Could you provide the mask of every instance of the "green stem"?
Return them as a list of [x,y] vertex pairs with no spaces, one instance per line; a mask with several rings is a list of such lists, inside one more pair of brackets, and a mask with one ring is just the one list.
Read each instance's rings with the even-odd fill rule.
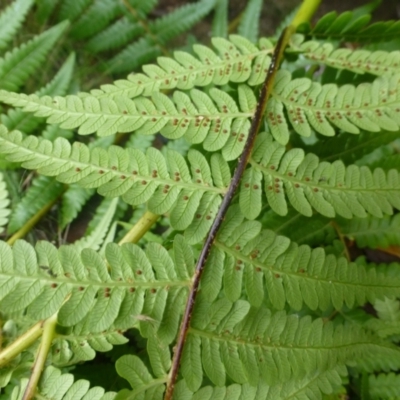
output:
[[23,351],[29,347],[42,335],[44,321],[39,321],[26,332],[22,335],[6,348],[0,352],[0,368],[3,367]]
[[125,236],[121,240],[118,244],[121,245],[125,243],[137,243],[144,235],[148,231],[149,231],[154,224],[159,218],[160,216],[147,211],[145,213],[139,220]]
[[54,205],[59,199],[62,193],[56,198],[48,203],[41,209],[32,217],[13,235],[7,240],[7,244],[11,245],[15,243],[15,241],[24,237],[31,231],[34,227],[51,209]]
[[309,22],[315,13],[319,6],[321,2],[321,0],[304,0],[301,6],[292,21],[291,24],[295,29],[301,24],[305,22]]
[[43,326],[43,334],[42,339],[35,361],[31,375],[27,386],[24,393],[22,400],[29,400],[34,398],[37,386],[41,375],[44,368],[47,357],[53,340],[54,339],[57,322],[57,313],[46,320]]

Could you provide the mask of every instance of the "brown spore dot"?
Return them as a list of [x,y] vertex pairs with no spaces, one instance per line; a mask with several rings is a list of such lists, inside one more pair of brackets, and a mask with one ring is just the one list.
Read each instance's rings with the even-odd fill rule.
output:
[[313,188],[314,193],[315,192],[318,192],[318,188]]
[[98,170],[99,174],[104,174],[104,170],[99,170],[99,172]]
[[142,185],[146,185],[147,183],[147,181],[146,180],[142,180],[141,184],[142,182]]
[[257,190],[259,187],[259,186],[255,184],[254,186],[253,184],[253,189]]
[[81,172],[81,170],[78,166],[75,170],[77,172]]
[[201,218],[201,214],[196,214],[196,218],[199,219]]
[[196,179],[196,183],[200,184],[201,183],[203,182],[199,179]]
[[134,287],[130,287],[129,290],[130,294],[131,293],[135,292],[135,288]]
[[107,291],[104,295],[104,297],[107,297],[105,298],[110,297],[110,293],[108,292]]
[[84,287],[81,286],[77,289],[80,291],[84,291]]
[[241,269],[241,267],[240,266],[236,266],[235,269],[236,271],[240,271]]
[[280,274],[276,273],[275,276],[275,278],[280,278]]
[[292,177],[293,175],[292,171],[291,173],[290,171],[288,174],[289,177]]
[[136,273],[137,275],[141,275],[142,273],[142,271],[141,270],[137,270]]
[[299,268],[299,273],[304,273],[305,271],[302,267],[300,270]]
[[309,182],[311,180],[309,179],[311,178],[307,177],[306,176],[305,181]]
[[198,174],[201,172],[200,169],[197,169],[194,171]]
[[279,178],[275,178],[275,182],[279,182],[281,180]]
[[125,110],[122,111],[123,114],[127,114],[127,111]]
[[151,288],[150,291],[153,295],[154,294],[158,291],[154,288]]
[[271,190],[274,188],[270,185],[269,187],[268,185],[268,189]]
[[121,175],[120,178],[122,179],[126,179],[126,176],[125,175]]
[[133,171],[132,172],[133,175],[137,175],[139,173],[135,170]]
[[236,250],[240,250],[240,248],[241,248],[239,244],[236,244],[235,247]]
[[51,286],[51,288],[56,288],[58,285],[56,283],[52,283]]
[[206,220],[210,220],[211,218],[210,214],[209,216],[208,214],[206,217]]
[[262,271],[260,267],[256,267],[255,270],[257,272],[261,272]]
[[273,165],[271,165],[270,168],[271,170],[275,170],[276,167]]
[[117,170],[117,167],[116,166],[112,166],[111,169],[113,170]]
[[244,185],[246,188],[249,188],[250,184],[246,182]]
[[183,200],[187,201],[189,198],[186,194],[184,197],[183,195]]
[[299,188],[301,186],[297,183],[296,182],[294,186],[297,188]]

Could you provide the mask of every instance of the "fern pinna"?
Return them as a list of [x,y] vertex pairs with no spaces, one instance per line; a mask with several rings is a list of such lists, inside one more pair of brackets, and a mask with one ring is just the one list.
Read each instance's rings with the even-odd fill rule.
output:
[[[370,13],[380,2],[373,2],[351,12],[327,14],[313,25],[309,22],[319,2],[306,0],[271,38],[258,38],[258,23],[263,5],[261,0],[250,0],[236,21],[228,23],[228,1],[200,0],[159,16],[156,1],[61,0],[55,1],[13,0],[0,12],[0,235],[0,296],[1,314],[0,385],[8,399],[76,399],[230,399],[243,400],[372,398],[387,399],[399,397],[400,278],[398,258],[386,265],[376,255],[399,256],[400,166],[399,162],[400,88],[398,39],[399,23],[394,21],[370,23]],[[213,35],[209,43],[181,47],[170,41],[208,15]],[[95,359],[99,377],[92,376],[90,362]]]

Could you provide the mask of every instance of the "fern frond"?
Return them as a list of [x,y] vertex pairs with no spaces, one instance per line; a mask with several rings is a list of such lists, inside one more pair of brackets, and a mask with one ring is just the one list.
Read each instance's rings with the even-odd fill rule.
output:
[[252,116],[256,103],[254,93],[246,86],[242,85],[239,90],[239,108],[233,99],[225,92],[215,88],[210,90],[210,95],[196,89],[192,89],[189,96],[182,92],[175,92],[172,100],[162,93],[153,93],[151,100],[146,98],[137,98],[133,100],[121,97],[117,99],[97,98],[89,95],[84,97],[72,96],[51,98],[46,96],[41,98],[35,95],[26,95],[0,91],[0,98],[3,102],[19,107],[24,107],[24,111],[35,112],[36,116],[48,117],[47,122],[60,125],[61,128],[70,129],[79,128],[78,134],[86,135],[97,131],[99,136],[107,136],[119,132],[128,132],[137,131],[141,134],[153,134],[159,132],[167,138],[176,139],[183,136],[192,143],[203,143],[204,150],[215,151],[224,148],[223,154],[225,158],[229,160],[237,158],[243,149],[250,124],[249,120]]
[[92,334],[101,332],[113,326],[117,329],[126,329],[133,326],[138,320],[142,336],[147,337],[153,335],[155,330],[162,341],[169,343],[175,338],[180,314],[193,267],[193,256],[189,247],[180,236],[174,240],[174,259],[158,244],[149,244],[146,253],[136,245],[126,244],[120,247],[112,243],[106,247],[104,259],[92,249],[79,250],[74,246],[63,246],[58,250],[48,242],[39,242],[35,249],[26,242],[19,240],[12,247],[0,241],[0,265],[1,305],[10,312],[27,309],[27,314],[37,319],[47,318],[59,309],[58,322],[64,326],[72,326],[86,318]]
[[[286,152],[285,147],[273,141],[269,135],[264,133],[259,135],[250,163],[252,167],[262,173],[264,177],[267,200],[271,208],[280,215],[286,215],[288,211],[286,202],[285,193],[294,208],[303,215],[311,216],[313,208],[323,215],[332,218],[336,213],[346,218],[358,217],[365,218],[367,213],[380,218],[385,214],[391,215],[394,208],[400,209],[400,171],[392,170],[386,173],[379,167],[372,172],[368,167],[351,165],[347,167],[339,160],[333,163],[319,162],[317,157],[312,154],[304,155],[303,149],[292,149]],[[252,186],[242,182],[240,196],[244,196],[245,191],[254,191],[253,196],[261,196],[260,185],[256,184]],[[242,209],[245,215],[252,203],[247,202],[247,207]]]
[[379,167],[387,171],[391,169],[398,169],[400,165],[400,154],[396,153],[385,157],[378,160],[376,160],[370,164],[371,167],[375,167],[373,166]]
[[323,64],[338,69],[345,69],[358,74],[362,74],[367,73],[379,76],[385,74],[394,74],[398,73],[400,64],[400,51],[394,51],[390,52],[384,51],[371,51],[363,49],[357,50],[346,48],[338,48],[330,43],[323,43],[316,41],[304,41],[305,36],[299,35],[292,39],[290,52],[301,54],[307,59],[313,62]]
[[0,17],[0,51],[6,48],[24,21],[25,17],[33,3],[33,0],[14,0],[8,7],[1,12]]
[[64,191],[64,186],[53,178],[42,176],[38,176],[37,178],[33,179],[32,184],[25,193],[20,202],[17,203],[11,214],[7,231],[10,235],[19,229],[34,215],[45,206],[50,203],[55,202],[61,195]]
[[94,0],[79,17],[72,26],[70,34],[73,39],[85,39],[99,32],[108,26],[108,25],[119,13],[121,5],[113,0]]
[[[394,141],[400,137],[399,132],[382,131],[378,134],[367,132],[362,132],[358,135],[349,135],[345,133],[342,133],[332,138],[322,138],[315,144],[311,146],[307,146],[300,140],[295,141],[296,146],[301,147],[308,153],[318,154],[320,160],[332,162],[332,161],[340,159],[347,165],[354,163],[359,160],[364,156],[371,153],[380,147],[384,146]],[[394,164],[389,168],[384,168],[386,170],[395,168],[400,165],[400,164]],[[386,160],[380,160],[379,167],[383,168],[381,164]]]
[[259,23],[263,2],[262,0],[251,0],[247,2],[246,7],[241,17],[240,22],[238,28],[238,34],[245,37],[254,44],[259,36]]
[[60,2],[60,0],[36,0],[36,6],[37,8],[35,13],[37,21],[41,24],[44,24],[49,18]]
[[356,42],[375,42],[388,41],[397,39],[400,32],[400,21],[390,21],[378,22],[368,25],[371,15],[364,15],[358,16],[348,11],[338,15],[334,10],[320,18],[316,25],[311,29],[310,25],[305,24],[301,26],[300,31],[308,36],[327,39],[336,39],[341,41]]
[[[245,82],[252,87],[263,82],[271,60],[270,55],[274,49],[272,43],[266,39],[260,39],[259,45],[255,46],[245,38],[235,35],[231,35],[228,40],[221,38],[212,38],[211,41],[216,51],[204,46],[196,44],[192,48],[197,57],[182,51],[176,51],[173,58],[159,57],[156,65],[147,65],[143,67],[143,73],[132,74],[125,80],[116,80],[114,84],[102,85],[100,89],[92,90],[92,94],[98,97],[109,97],[113,98],[124,96],[131,98],[139,96],[150,96],[154,91],[167,90],[175,88],[185,90],[191,89],[196,86],[204,87],[210,84],[222,86],[229,82]],[[155,51],[154,45],[144,38],[135,44],[135,51],[131,54],[142,59],[141,54],[146,51]]]
[[355,86],[349,84],[339,87],[334,84],[328,84],[322,85],[307,78],[292,79],[289,72],[281,69],[277,74],[271,98],[268,102],[266,112],[268,116],[267,122],[270,130],[276,140],[283,144],[287,144],[289,137],[289,129],[283,110],[286,109],[290,126],[301,136],[310,136],[313,129],[324,136],[335,136],[335,127],[350,133],[359,133],[360,129],[370,132],[378,132],[382,130],[393,131],[398,131],[400,123],[400,93],[398,89],[400,80],[400,74],[380,76],[371,83],[365,83]]
[[209,400],[220,399],[227,400],[234,399],[259,400],[257,399],[270,400],[311,399],[319,399],[324,395],[333,394],[341,384],[341,375],[346,375],[346,367],[337,366],[336,368],[324,372],[318,371],[310,374],[305,379],[293,379],[277,385],[270,386],[263,382],[259,382],[257,386],[252,386],[248,384],[233,384],[226,387],[215,387],[207,386],[194,393],[189,388],[184,380],[178,382],[175,392],[174,399],[179,400],[189,399],[196,400]]
[[80,17],[90,5],[93,0],[63,0],[58,16],[60,21],[67,20],[73,21]]
[[212,22],[211,37],[221,37],[226,39],[228,36],[228,0],[217,0],[214,10],[214,14]]
[[[193,391],[197,391],[202,383],[204,372],[214,385],[221,386],[225,384],[227,377],[235,383],[256,385],[261,381],[273,385],[286,382],[291,379],[304,379],[313,371],[323,372],[331,370],[333,366],[351,362],[365,352],[385,354],[395,360],[400,361],[400,350],[382,341],[354,324],[335,325],[331,322],[325,322],[321,319],[312,320],[309,316],[301,318],[297,315],[286,315],[284,311],[273,313],[263,307],[256,309],[250,308],[249,304],[242,300],[232,303],[222,297],[214,303],[206,303],[198,307],[193,317],[182,359],[182,374],[189,388]],[[195,363],[191,360],[200,360]]]
[[64,328],[66,332],[58,333],[53,341],[51,350],[52,362],[55,366],[63,367],[94,359],[96,352],[103,352],[110,351],[114,345],[123,345],[129,341],[120,331],[112,327],[102,332],[94,333],[91,332],[86,319],[75,325],[73,328]]
[[0,88],[13,91],[17,91],[25,82],[25,80],[35,72],[45,61],[48,54],[56,42],[61,36],[69,25],[68,21],[65,21],[49,29],[27,42],[7,53],[0,60]]
[[368,381],[370,396],[371,394],[371,399],[382,399],[389,398],[391,399],[400,398],[400,376],[393,373],[388,374],[383,374],[375,375],[371,374]]
[[83,399],[110,400],[114,399],[116,392],[108,392],[106,394],[104,389],[100,387],[96,387],[90,388],[90,382],[86,380],[81,379],[74,382],[74,378],[73,374],[63,373],[59,369],[49,366],[43,372],[38,388],[37,395],[41,400],[55,400],[53,399],[64,400],[71,399],[78,400]]
[[[75,54],[71,53],[58,72],[52,80],[47,85],[35,93],[39,96],[55,96],[57,95],[62,96],[66,94],[71,80],[75,62]],[[18,129],[22,131],[26,134],[32,133],[43,120],[25,113],[21,110],[10,109],[6,114],[0,115],[1,122],[10,130]]]
[[[189,29],[211,11],[215,4],[216,0],[199,0],[198,2],[182,6],[160,18],[147,24],[147,36],[136,42],[128,46],[121,52],[111,59],[107,64],[108,69],[113,72],[122,72],[131,71],[162,54],[162,46],[178,35]],[[147,48],[147,53],[145,50],[145,45]]]
[[93,53],[98,53],[104,51],[111,50],[125,45],[137,37],[144,33],[144,28],[138,23],[133,23],[126,17],[122,17],[107,28],[103,30],[89,40],[86,44],[86,48]]
[[385,248],[400,243],[400,214],[397,214],[391,217],[379,218],[370,218],[360,219],[356,218],[349,220],[340,220],[339,223],[341,232],[351,240],[355,240],[358,247],[381,248]]
[[69,186],[67,190],[63,193],[61,207],[59,211],[59,228],[62,230],[70,223],[75,219],[82,208],[94,193],[94,191],[89,189],[82,188],[79,186],[74,184]]
[[146,155],[140,151],[132,148],[123,149],[113,145],[107,151],[98,147],[90,149],[80,142],[71,146],[67,140],[59,138],[52,142],[31,136],[24,140],[18,131],[9,133],[0,125],[0,152],[9,153],[10,160],[21,161],[24,168],[38,169],[39,174],[56,177],[61,183],[76,183],[85,188],[98,188],[99,193],[108,197],[121,196],[126,203],[136,205],[148,202],[149,211],[159,214],[170,212],[171,225],[176,229],[181,230],[190,227],[186,234],[191,243],[196,243],[204,238],[211,224],[221,199],[221,195],[225,193],[230,180],[230,171],[227,162],[217,153],[211,157],[211,169],[203,154],[192,149],[188,154],[191,167],[191,173],[184,158],[177,152],[168,149],[166,158],[157,149],[149,148]]
[[9,218],[9,214],[12,212],[9,208],[10,203],[9,196],[7,188],[6,183],[4,180],[3,173],[0,172],[0,232],[1,234],[4,230],[4,226],[8,224]]
[[383,338],[390,337],[396,335],[400,335],[400,303],[397,299],[385,297],[384,299],[380,300],[376,300],[373,304],[379,318],[372,318],[368,320],[365,324],[365,326],[374,331],[378,335]]
[[236,207],[231,208],[212,249],[209,263],[213,267],[205,270],[202,282],[202,290],[211,299],[215,298],[223,284],[225,294],[229,300],[235,301],[241,298],[243,287],[252,306],[260,306],[266,294],[273,306],[281,311],[287,302],[294,310],[301,310],[304,302],[311,310],[325,310],[332,306],[338,310],[342,308],[344,303],[349,307],[389,295],[397,296],[400,290],[400,280],[373,268],[369,269],[363,266],[348,262],[344,259],[325,254],[324,250],[320,248],[312,249],[308,246],[295,244],[285,237],[276,235],[270,230],[261,230],[261,223],[254,221],[243,222],[244,218]]

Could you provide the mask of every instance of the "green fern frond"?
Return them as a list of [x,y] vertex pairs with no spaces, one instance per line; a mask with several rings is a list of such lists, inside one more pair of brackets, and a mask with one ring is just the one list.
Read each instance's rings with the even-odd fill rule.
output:
[[33,0],[14,0],[8,7],[1,12],[0,17],[0,51],[6,48],[24,21],[25,17],[33,3]]
[[363,49],[357,50],[346,48],[338,48],[330,43],[323,43],[316,41],[304,41],[305,37],[300,34],[291,40],[291,51],[302,55],[312,62],[323,64],[338,69],[345,69],[358,74],[362,74],[367,73],[380,76],[387,73],[392,74],[398,73],[400,65],[400,51],[394,51],[390,52],[384,51],[370,51]]
[[[211,11],[215,4],[216,0],[199,0],[198,2],[182,6],[158,19],[147,24],[147,35],[140,40],[128,46],[121,52],[111,59],[107,64],[108,69],[113,72],[122,72],[131,71],[162,54],[163,52],[162,46],[169,42],[173,38],[186,31],[203,18]],[[145,53],[145,46],[149,50]]]
[[354,324],[335,324],[318,319],[312,321],[309,316],[301,318],[297,315],[287,315],[284,311],[273,313],[263,307],[256,309],[250,308],[249,304],[243,300],[232,303],[222,297],[213,304],[208,303],[200,304],[195,311],[182,358],[182,374],[188,387],[193,391],[197,391],[203,380],[203,373],[215,386],[223,386],[228,376],[234,383],[256,385],[261,381],[271,385],[287,382],[291,379],[304,379],[313,371],[323,372],[331,370],[333,366],[351,362],[365,352],[385,354],[395,360],[400,361],[400,350],[382,341]]
[[75,325],[73,328],[64,328],[63,333],[57,333],[52,345],[51,351],[52,363],[59,367],[63,367],[94,359],[97,352],[106,352],[111,350],[114,345],[121,345],[127,343],[128,339],[119,330],[112,328],[106,330],[102,332],[94,333],[91,332],[86,319]]
[[[358,135],[349,135],[345,133],[342,133],[332,138],[322,138],[315,144],[310,146],[306,146],[301,139],[295,141],[296,147],[301,147],[308,153],[318,154],[321,161],[327,161],[331,162],[340,159],[347,165],[355,163],[363,157],[381,147],[389,144],[400,137],[398,130],[394,132],[384,131],[378,134],[367,132],[362,132]],[[384,168],[386,170],[394,168],[396,169],[400,164],[394,164],[389,168]],[[379,160],[379,166],[383,169],[382,163],[386,160]]]
[[246,7],[241,17],[240,22],[238,28],[238,34],[245,37],[254,44],[259,36],[259,23],[263,2],[262,0],[251,0],[247,2]]
[[[368,167],[351,165],[347,167],[339,160],[333,163],[319,162],[318,157],[312,154],[304,155],[303,149],[292,149],[286,152],[285,147],[273,141],[268,134],[263,133],[258,136],[251,162],[252,167],[262,173],[264,177],[267,200],[271,208],[280,215],[286,215],[288,211],[285,194],[294,208],[303,215],[312,216],[312,207],[323,215],[332,218],[336,213],[346,218],[358,217],[365,218],[367,213],[380,218],[385,214],[391,215],[394,208],[400,209],[400,171],[392,170],[386,173],[381,169],[376,169],[372,172]],[[244,182],[241,186],[240,197],[247,191],[253,191],[253,197],[261,195],[260,185],[256,184],[250,187],[249,183]],[[248,208],[252,206],[252,202],[247,202],[243,211],[247,216]]]
[[[61,96],[65,95],[70,84],[75,63],[75,54],[71,53],[56,75],[47,85],[35,93],[39,96],[54,96],[58,95]],[[10,130],[18,129],[22,131],[26,134],[29,134],[35,130],[43,120],[32,116],[19,110],[10,109],[6,114],[0,115],[1,122]]]
[[93,53],[97,53],[124,46],[135,38],[144,33],[144,27],[138,23],[133,23],[126,17],[122,17],[113,24],[100,32],[92,38],[86,43],[86,48]]
[[[116,392],[108,392],[106,394],[104,389],[100,387],[96,387],[90,388],[90,382],[86,380],[81,379],[74,382],[74,376],[71,374],[63,373],[58,369],[51,366],[48,366],[44,371],[40,380],[37,393],[38,398],[45,400],[63,400],[72,399],[77,400],[84,399],[111,400],[115,398]],[[21,386],[24,384],[21,381]]]
[[70,34],[73,39],[84,39],[96,34],[108,26],[108,24],[120,13],[120,4],[112,0],[94,0],[85,10],[74,23],[71,28]]
[[4,180],[3,173],[0,172],[0,232],[1,234],[4,230],[4,226],[8,224],[9,219],[9,215],[11,211],[9,207],[10,203],[9,196],[7,188],[6,183]]
[[329,395],[335,392],[341,384],[341,375],[346,375],[346,368],[339,366],[334,369],[322,372],[320,371],[313,373],[303,379],[293,379],[278,385],[270,386],[264,382],[260,382],[257,386],[252,386],[248,384],[239,385],[235,384],[225,387],[215,387],[207,386],[194,393],[189,389],[184,380],[178,382],[175,392],[174,399],[179,400],[191,399],[192,400],[213,400],[217,399],[224,400],[238,400],[242,399],[251,400],[256,400],[260,399],[267,400],[280,400],[321,399],[323,395]]
[[89,189],[81,188],[80,186],[73,184],[63,193],[62,198],[61,206],[59,216],[59,226],[61,230],[63,229],[76,218],[78,214],[86,203],[94,193],[94,191]]
[[339,220],[340,229],[343,234],[351,240],[355,240],[358,247],[381,248],[385,248],[400,243],[400,214],[397,214],[391,217],[379,218],[372,218],[344,220]]
[[35,95],[26,95],[0,91],[0,98],[3,102],[19,107],[24,107],[24,111],[34,112],[36,116],[48,117],[47,122],[60,125],[61,128],[70,129],[79,128],[78,134],[86,135],[97,131],[99,136],[107,136],[119,132],[128,132],[137,131],[141,134],[153,134],[159,132],[167,138],[176,139],[184,136],[189,142],[196,143],[204,142],[203,147],[209,151],[223,150],[224,157],[229,160],[237,158],[242,152],[250,124],[249,120],[252,116],[256,103],[256,99],[252,91],[246,85],[241,85],[239,91],[239,108],[233,99],[225,92],[216,88],[211,89],[209,95],[197,89],[192,89],[189,96],[185,93],[176,91],[172,100],[164,94],[155,92],[150,99],[140,97],[132,100],[121,97],[113,99],[95,97],[90,95],[83,97],[76,96],[58,97],[51,98],[46,96],[41,98]]
[[214,10],[214,14],[212,23],[211,36],[216,37],[228,38],[228,0],[217,0]]
[[17,91],[25,82],[27,78],[33,74],[45,61],[48,54],[53,47],[55,43],[65,31],[69,24],[67,20],[47,30],[38,36],[7,53],[0,60],[0,88],[13,91]]
[[44,176],[39,176],[33,180],[31,185],[25,194],[12,211],[7,231],[10,235],[15,232],[23,226],[34,215],[45,206],[57,200],[65,190],[63,185],[52,178]]
[[375,161],[370,164],[371,167],[378,166],[386,171],[387,171],[391,169],[398,169],[400,165],[400,154],[396,153],[388,156],[386,155],[385,157]]
[[[100,89],[92,90],[92,94],[98,97],[107,97],[112,98],[122,96],[133,98],[141,95],[150,96],[154,91],[174,89],[175,88],[185,90],[191,89],[196,86],[204,87],[210,84],[222,86],[229,82],[245,82],[251,86],[257,85],[263,82],[271,59],[270,55],[274,49],[272,43],[266,39],[260,39],[258,47],[254,45],[245,38],[235,35],[231,35],[228,40],[221,38],[212,38],[211,42],[217,52],[207,47],[197,44],[192,47],[196,57],[183,51],[174,51],[174,58],[159,57],[157,61],[158,65],[145,65],[142,73],[129,75],[127,80],[117,80],[114,84],[102,85]],[[141,58],[141,54],[146,51],[154,51],[154,46],[144,37],[135,46],[134,56]]]
[[40,24],[44,24],[50,17],[59,4],[61,0],[36,0],[36,10],[35,15],[37,19]]
[[332,306],[339,311],[344,303],[349,307],[389,295],[397,296],[400,290],[400,281],[392,276],[373,268],[368,269],[363,266],[348,262],[343,258],[337,258],[332,255],[326,255],[322,248],[313,249],[305,245],[299,246],[285,237],[276,235],[270,230],[261,230],[261,223],[254,221],[243,222],[244,218],[236,206],[232,207],[216,240],[210,256],[209,264],[212,268],[206,269],[202,281],[202,289],[209,299],[215,299],[223,285],[225,294],[229,300],[236,301],[241,297],[243,286],[251,304],[255,306],[260,306],[266,294],[273,306],[281,311],[287,302],[294,310],[301,310],[304,302],[311,310],[325,310]]
[[94,250],[98,250],[102,244],[105,237],[110,228],[112,222],[116,211],[119,199],[120,198],[116,197],[112,199],[106,199],[102,201],[107,204],[106,210],[100,205],[104,211],[101,215],[100,219],[93,230],[90,233],[90,234],[82,238],[74,243],[78,248],[82,250],[86,248],[89,248]]
[[372,318],[368,320],[365,324],[366,327],[374,331],[378,335],[383,338],[387,338],[396,335],[400,335],[400,303],[397,299],[385,297],[384,299],[380,300],[376,300],[374,303],[374,307],[377,313],[378,318]]
[[400,398],[400,376],[393,373],[388,374],[381,374],[377,375],[371,374],[368,381],[370,394],[372,399],[393,399]]
[[52,142],[31,136],[24,140],[18,131],[9,133],[0,125],[0,152],[9,153],[10,160],[21,161],[24,168],[38,169],[39,173],[49,176],[56,176],[61,183],[76,183],[85,188],[98,188],[99,193],[108,197],[121,196],[126,203],[136,205],[148,202],[149,211],[159,214],[170,212],[171,225],[178,230],[187,229],[186,234],[191,243],[196,243],[204,238],[212,222],[221,200],[221,195],[225,193],[230,180],[230,171],[228,165],[221,155],[215,153],[211,158],[211,169],[203,154],[193,149],[188,154],[191,172],[184,158],[177,152],[168,149],[166,158],[157,149],[149,148],[145,156],[141,151],[131,148],[123,149],[113,145],[107,151],[98,147],[90,149],[80,142],[71,146],[67,140],[59,138]]
[[59,21],[67,20],[73,21],[80,17],[91,4],[93,0],[63,0],[61,6],[60,10],[58,15]]
[[350,133],[359,133],[360,129],[370,132],[378,132],[382,130],[393,131],[398,131],[400,123],[400,93],[398,89],[400,74],[380,76],[371,83],[363,83],[357,86],[347,84],[340,87],[334,84],[328,84],[322,85],[307,78],[292,79],[289,72],[281,69],[277,74],[274,87],[266,110],[268,126],[275,139],[283,144],[287,144],[289,137],[289,128],[283,110],[286,109],[290,126],[299,134],[306,137],[311,135],[312,130],[326,136],[335,136],[335,127]]
[[333,11],[320,18],[316,25],[311,29],[310,25],[305,24],[301,26],[299,30],[309,36],[317,38],[331,39],[352,42],[373,42],[390,41],[398,38],[400,31],[400,21],[389,21],[379,22],[368,25],[372,16],[367,14],[359,16],[348,11],[338,15],[338,13]]
[[193,257],[189,246],[178,236],[174,242],[174,259],[158,244],[149,244],[146,253],[136,245],[126,244],[121,247],[112,243],[106,247],[104,260],[95,250],[87,249],[81,251],[74,246],[63,246],[58,250],[48,242],[39,242],[35,249],[26,242],[19,240],[12,247],[0,241],[0,260],[1,304],[9,313],[27,308],[27,314],[37,319],[43,319],[53,315],[59,308],[58,323],[64,326],[72,326],[86,318],[92,333],[102,332],[114,325],[116,329],[127,329],[139,322],[141,335],[145,337],[152,336],[155,330],[162,341],[170,343],[175,337],[180,315],[193,267]]

